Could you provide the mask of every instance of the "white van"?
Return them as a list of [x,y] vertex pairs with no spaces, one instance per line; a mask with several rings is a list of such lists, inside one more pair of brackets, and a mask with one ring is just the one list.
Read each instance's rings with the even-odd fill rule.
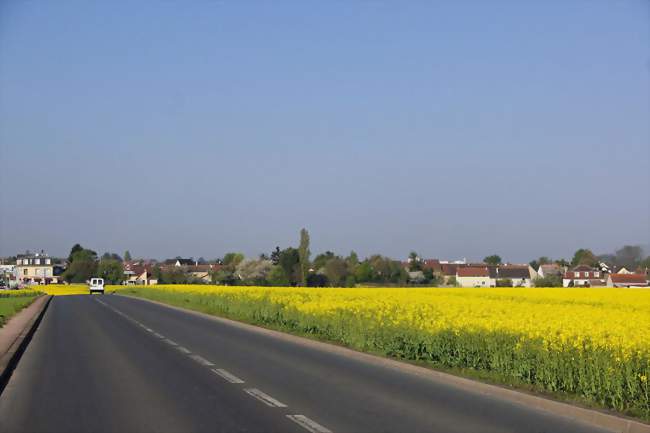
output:
[[102,278],[91,278],[89,287],[90,293],[91,295],[95,292],[99,293],[104,294],[104,279]]

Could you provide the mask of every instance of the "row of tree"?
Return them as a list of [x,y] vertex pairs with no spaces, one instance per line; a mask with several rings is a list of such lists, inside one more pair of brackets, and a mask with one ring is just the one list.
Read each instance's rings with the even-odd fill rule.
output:
[[[263,254],[257,259],[246,259],[242,253],[227,253],[219,262],[222,266],[210,275],[213,283],[232,285],[306,286],[354,286],[358,284],[371,285],[404,285],[410,283],[429,285],[443,284],[442,278],[424,265],[415,252],[410,253],[407,269],[398,261],[379,255],[373,255],[363,260],[353,251],[346,257],[327,251],[310,260],[310,238],[307,229],[301,229],[299,247],[277,248],[268,255]],[[122,257],[114,253],[106,253],[99,257],[96,252],[76,244],[72,248],[68,257],[68,266],[63,276],[66,281],[72,283],[82,283],[95,276],[103,277],[108,283],[119,284],[124,280]],[[650,257],[644,258],[642,248],[635,246],[624,246],[614,254],[597,256],[589,249],[578,249],[570,262],[563,259],[554,260],[544,257],[531,261],[530,265],[536,269],[541,265],[555,263],[561,266],[571,267],[580,265],[597,266],[600,260],[618,266],[625,266],[631,270],[650,267]],[[202,282],[180,268],[161,267],[157,265],[153,269],[153,276],[161,283],[174,284]],[[562,286],[562,277],[551,276],[536,281],[535,285],[547,287]],[[502,264],[500,255],[494,254],[484,258],[484,263],[495,265]],[[127,250],[124,254],[124,260],[131,260],[131,254]],[[453,277],[447,284],[454,285]],[[502,285],[510,283],[503,280]]]
[[[68,257],[68,264],[63,276],[64,280],[70,283],[83,283],[93,277],[99,277],[104,278],[106,282],[113,284],[120,284],[124,279],[124,274],[122,260],[117,254],[111,253],[106,253],[99,259],[95,251],[84,248],[79,244],[75,244],[72,248]],[[128,250],[124,256],[131,258]]]

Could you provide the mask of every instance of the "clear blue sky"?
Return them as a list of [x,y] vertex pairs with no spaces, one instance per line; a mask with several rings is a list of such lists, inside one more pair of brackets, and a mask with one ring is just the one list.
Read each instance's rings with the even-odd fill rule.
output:
[[187,2],[4,1],[0,6],[0,256],[40,248],[64,256],[75,241],[101,252],[130,250],[134,256],[163,258],[176,255],[213,258],[235,249],[250,255],[297,243],[301,226],[310,229],[313,253],[326,250],[405,257],[411,249],[427,257],[479,259],[494,252],[511,261],[527,261],[538,256],[569,257],[578,246],[608,253],[625,244],[650,244],[650,53],[650,3],[643,0],[385,2],[220,2],[199,0]]

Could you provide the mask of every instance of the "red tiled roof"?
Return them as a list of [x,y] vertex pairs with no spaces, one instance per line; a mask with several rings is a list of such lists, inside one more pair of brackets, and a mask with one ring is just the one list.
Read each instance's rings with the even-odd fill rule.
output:
[[435,272],[440,272],[442,269],[442,267],[439,260],[437,259],[426,259],[424,260],[423,261],[423,266],[424,268],[428,268]]
[[646,276],[642,274],[610,274],[610,277],[613,283],[620,284],[633,284],[646,285],[647,283]]
[[454,264],[444,263],[442,264],[441,265],[442,273],[445,275],[449,276],[454,275],[455,277],[458,267],[459,269],[459,264]]
[[459,267],[457,270],[458,277],[489,277],[490,275],[489,271],[487,267]]

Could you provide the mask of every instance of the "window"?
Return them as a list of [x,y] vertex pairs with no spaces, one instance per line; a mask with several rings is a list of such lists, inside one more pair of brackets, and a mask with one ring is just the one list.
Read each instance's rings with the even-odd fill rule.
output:
[[49,264],[47,265],[51,264],[51,259],[47,258],[46,260],[45,258],[45,264]]
[[23,271],[23,275],[26,275],[24,276],[28,275],[28,269],[24,269]]
[[575,278],[579,278],[580,276],[580,272],[574,272],[574,274]]
[[34,262],[36,265],[40,265],[40,259],[35,259]]
[[594,276],[595,278],[599,278],[600,274],[600,272],[596,271],[595,273],[594,271]]

